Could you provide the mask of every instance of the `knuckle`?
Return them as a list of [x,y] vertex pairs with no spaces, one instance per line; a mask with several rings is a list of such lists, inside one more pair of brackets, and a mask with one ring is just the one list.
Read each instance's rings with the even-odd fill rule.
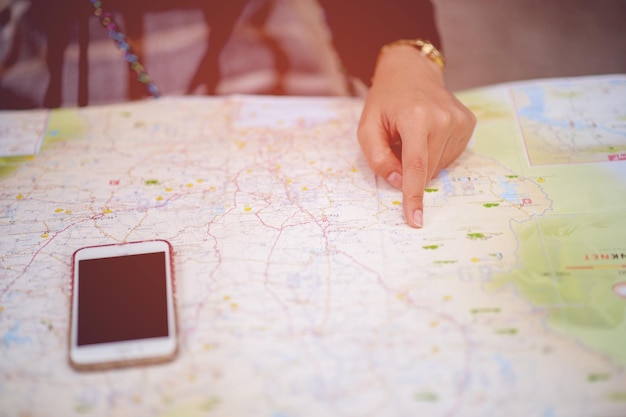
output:
[[470,111],[467,108],[463,115],[462,123],[461,125],[464,138],[465,136],[469,140],[475,128],[477,123],[477,119],[475,115]]
[[417,121],[425,120],[429,118],[430,110],[425,106],[420,103],[416,103],[405,107],[399,117],[399,121],[403,123],[413,124]]
[[420,190],[416,190],[414,191],[405,193],[403,196],[403,205],[406,207],[413,207],[417,206],[418,207],[422,206],[424,197],[424,192]]
[[476,118],[473,112],[463,105],[459,103],[459,106],[456,107],[456,113],[459,121],[463,122],[465,124],[473,126],[476,122]]
[[454,110],[446,109],[448,110],[443,110],[437,111],[434,115],[434,120],[438,125],[445,126],[450,126],[453,122],[455,119]]
[[417,103],[407,108],[407,113],[410,117],[418,119],[425,117],[427,117],[430,112],[430,109],[425,105],[420,102]]
[[420,155],[416,155],[414,156],[407,156],[403,161],[403,165],[406,171],[411,172],[427,172],[428,168],[428,163],[427,158]]

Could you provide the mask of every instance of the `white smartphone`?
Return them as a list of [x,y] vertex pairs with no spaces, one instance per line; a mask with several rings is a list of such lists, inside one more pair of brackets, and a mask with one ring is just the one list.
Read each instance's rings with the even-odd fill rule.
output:
[[100,369],[110,367],[160,362],[173,359],[178,351],[171,244],[163,240],[148,241],[111,245],[88,247],[77,250],[73,256],[72,296],[69,357],[71,365],[78,369]]

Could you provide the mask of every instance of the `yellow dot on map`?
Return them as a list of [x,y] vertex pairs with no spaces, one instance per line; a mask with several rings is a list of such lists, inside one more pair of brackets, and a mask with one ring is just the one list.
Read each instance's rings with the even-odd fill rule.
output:
[[444,301],[451,301],[452,297],[450,295],[446,295],[445,297],[444,295]]
[[165,191],[169,193],[170,192],[172,192],[172,188],[171,187],[167,187],[166,186]]
[[222,298],[226,301],[227,301],[231,299],[231,296],[230,295],[226,295]]
[[107,208],[105,209],[104,209],[103,213],[105,214],[109,214],[113,212],[108,208]]
[[431,327],[436,327],[438,326],[438,322],[436,321],[432,321],[430,324]]
[[202,179],[197,179],[197,181],[196,179],[197,183],[203,183],[204,180]]
[[64,211],[64,209],[62,208],[57,208],[56,210],[55,208],[55,213],[60,213]]
[[306,187],[302,187],[302,191],[306,191],[309,189]]
[[246,206],[244,209],[244,211],[249,212],[252,210],[250,206]]
[[211,186],[209,189],[211,191],[213,191],[217,188],[215,186]]
[[287,179],[286,182],[287,184],[291,184],[292,182],[292,180],[291,179]]
[[48,233],[44,233],[41,235],[42,236],[40,237],[45,239],[49,237],[49,234]]
[[537,179],[537,182],[541,183],[545,182],[545,179],[541,177]]
[[253,171],[253,170],[249,168],[247,169],[246,170],[247,173],[252,173]]
[[194,184],[192,183],[188,183],[187,182],[186,187],[190,188],[194,186]]
[[311,165],[315,165],[316,163],[316,161],[311,161],[309,162]]
[[280,170],[281,169],[281,165],[279,164],[276,165],[276,170]]
[[230,304],[230,306],[233,310],[234,309],[238,308],[238,304],[234,302]]
[[475,263],[479,262],[481,260],[478,258],[474,257],[470,259],[472,260],[471,261]]
[[205,343],[203,346],[204,349],[207,350],[211,350],[213,347],[214,346],[209,343]]
[[397,200],[394,200],[392,203],[392,204],[397,206],[401,205],[401,202]]
[[71,214],[72,213],[71,210],[67,210],[66,209],[65,214]]
[[351,172],[355,173],[359,171],[358,170],[356,167],[352,167]]
[[23,194],[18,194],[16,197],[17,200],[22,200],[24,198]]
[[162,201],[164,198],[161,196],[157,196],[159,197],[156,197],[157,202],[158,201]]
[[403,300],[405,298],[405,294],[401,293],[399,293],[398,292],[397,297],[399,300]]

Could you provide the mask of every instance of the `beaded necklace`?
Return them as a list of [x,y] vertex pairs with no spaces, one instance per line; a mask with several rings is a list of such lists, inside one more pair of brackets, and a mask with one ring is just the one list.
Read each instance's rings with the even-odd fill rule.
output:
[[105,12],[102,8],[102,0],[89,0],[94,7],[94,15],[99,18],[100,23],[108,30],[109,37],[114,40],[119,50],[121,51],[131,70],[136,73],[138,81],[146,86],[147,91],[155,98],[160,97],[159,89],[148,74],[143,65],[139,62],[139,58],[133,51],[124,34],[115,22],[111,13]]

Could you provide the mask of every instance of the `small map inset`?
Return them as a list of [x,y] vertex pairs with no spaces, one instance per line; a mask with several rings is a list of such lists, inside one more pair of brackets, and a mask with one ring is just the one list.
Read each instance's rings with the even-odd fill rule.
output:
[[15,156],[34,155],[39,152],[43,139],[48,117],[48,113],[39,111],[26,111],[22,112],[8,111],[0,111],[0,156]]
[[530,165],[576,164],[580,163],[626,161],[626,77],[617,76],[573,80],[563,79],[556,83],[543,82],[514,84],[510,89],[512,98],[518,114],[520,128]]

